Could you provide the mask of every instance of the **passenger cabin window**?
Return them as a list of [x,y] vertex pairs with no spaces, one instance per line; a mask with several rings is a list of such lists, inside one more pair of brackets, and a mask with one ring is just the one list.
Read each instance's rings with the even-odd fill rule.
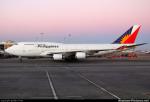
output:
[[35,45],[33,44],[23,44],[26,45]]

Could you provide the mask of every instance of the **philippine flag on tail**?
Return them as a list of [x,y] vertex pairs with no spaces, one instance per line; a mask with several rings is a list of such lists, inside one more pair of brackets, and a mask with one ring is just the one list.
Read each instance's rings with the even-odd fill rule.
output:
[[121,36],[115,41],[114,40],[113,44],[133,44],[134,43],[137,36],[140,28],[142,26],[138,25],[135,25],[133,26],[128,30]]

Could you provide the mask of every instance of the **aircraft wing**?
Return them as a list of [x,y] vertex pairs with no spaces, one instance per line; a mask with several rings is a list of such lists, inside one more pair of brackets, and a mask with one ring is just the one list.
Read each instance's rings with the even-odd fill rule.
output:
[[129,46],[127,47],[135,47],[147,44],[148,43],[140,43],[142,44],[137,44]]
[[117,50],[126,50],[134,48],[138,46],[144,45],[148,43],[142,43],[140,44],[128,45],[129,46],[125,45],[124,45],[118,48]]

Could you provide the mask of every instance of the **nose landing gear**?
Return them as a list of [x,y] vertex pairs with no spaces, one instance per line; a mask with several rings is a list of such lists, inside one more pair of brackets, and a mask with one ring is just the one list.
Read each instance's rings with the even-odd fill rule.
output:
[[22,58],[23,57],[19,56],[19,62],[23,63],[22,62]]

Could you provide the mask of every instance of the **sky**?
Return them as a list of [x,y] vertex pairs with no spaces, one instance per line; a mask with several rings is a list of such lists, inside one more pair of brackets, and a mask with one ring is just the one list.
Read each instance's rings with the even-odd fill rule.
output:
[[[150,43],[150,21],[149,22],[150,16],[150,0],[0,0],[0,41],[10,40],[17,41],[47,41],[54,42],[77,43],[110,43],[115,40],[129,28],[134,24],[138,24],[142,26],[139,33],[136,43]],[[139,48],[144,49],[150,49],[150,44],[148,44]]]

